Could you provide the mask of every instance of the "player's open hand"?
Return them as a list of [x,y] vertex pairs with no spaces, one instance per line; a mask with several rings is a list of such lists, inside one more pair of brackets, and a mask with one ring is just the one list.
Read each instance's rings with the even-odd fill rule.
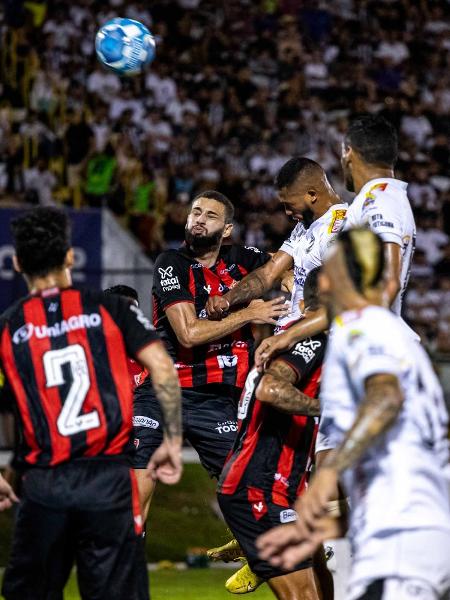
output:
[[210,296],[206,304],[206,308],[208,319],[213,320],[222,320],[222,318],[226,317],[231,304],[224,298],[226,297],[215,295],[217,296]]
[[286,315],[290,312],[290,307],[288,303],[287,304],[283,295],[274,299],[266,301],[260,300],[252,300],[246,310],[249,311],[251,322],[255,324],[266,324],[266,323],[275,325],[278,318]]
[[288,350],[293,345],[286,331],[277,335],[271,336],[263,340],[256,350],[255,355],[255,367],[262,372],[267,362],[268,362],[278,354]]
[[158,480],[165,484],[170,485],[176,484],[180,480],[183,468],[182,465],[182,437],[169,439],[165,438],[163,442],[151,457],[147,467],[149,474],[154,480]]
[[20,502],[18,498],[15,494],[10,484],[0,475],[0,511],[6,510],[12,507],[13,503]]
[[312,534],[304,535],[301,533],[295,522],[291,524],[277,527],[271,530],[267,533],[259,537],[256,543],[260,557],[278,568],[286,570],[291,570],[299,563],[309,558],[313,555],[319,544]]

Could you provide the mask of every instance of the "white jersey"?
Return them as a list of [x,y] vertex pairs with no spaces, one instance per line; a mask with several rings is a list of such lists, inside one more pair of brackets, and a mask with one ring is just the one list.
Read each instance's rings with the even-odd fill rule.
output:
[[289,314],[279,319],[277,325],[278,332],[285,329],[289,324],[299,319],[301,314],[299,303],[303,298],[303,291],[306,278],[311,270],[322,265],[327,249],[344,225],[347,208],[347,204],[333,204],[326,213],[312,223],[307,230],[300,221],[296,226],[290,236],[283,244],[280,249],[290,255],[294,262],[294,282],[290,302],[291,306]]
[[413,343],[398,317],[388,310],[377,306],[371,306],[359,311],[349,311],[336,318],[332,326],[322,379],[320,396],[322,412],[316,451],[333,448],[339,445],[354,421],[359,407],[365,396],[365,380],[376,373],[391,373],[398,378],[404,397],[401,413],[392,427],[374,446],[368,449],[355,465],[344,473],[343,483],[350,496],[351,511],[349,535],[352,543],[354,558],[351,582],[388,576],[408,576],[408,561],[387,559],[388,541],[402,532],[419,529],[444,531],[450,540],[450,506],[448,481],[446,477],[449,456],[447,435],[448,417],[441,388],[426,354],[418,342]]
[[401,288],[391,307],[396,314],[400,314],[403,296],[407,287],[415,245],[416,229],[414,218],[407,194],[407,183],[393,178],[372,179],[364,185],[349,207],[346,216],[345,228],[368,225],[373,232],[379,235],[384,242],[390,242],[398,244],[402,249]]

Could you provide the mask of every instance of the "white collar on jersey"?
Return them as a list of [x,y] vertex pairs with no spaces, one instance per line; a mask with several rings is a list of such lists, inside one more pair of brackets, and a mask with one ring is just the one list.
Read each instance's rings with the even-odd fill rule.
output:
[[374,185],[386,183],[391,186],[399,188],[403,190],[406,190],[408,186],[408,183],[403,181],[399,179],[391,178],[375,178],[365,183],[358,194],[358,196],[366,194]]

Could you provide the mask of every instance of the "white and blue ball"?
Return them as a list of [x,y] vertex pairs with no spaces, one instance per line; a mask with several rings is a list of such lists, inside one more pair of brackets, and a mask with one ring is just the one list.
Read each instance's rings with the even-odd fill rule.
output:
[[119,74],[126,75],[132,75],[140,72],[142,68],[153,60],[155,55],[155,41],[153,36],[145,25],[135,20],[124,18],[114,18],[102,26],[97,33],[95,41],[95,47],[97,55],[102,63]]

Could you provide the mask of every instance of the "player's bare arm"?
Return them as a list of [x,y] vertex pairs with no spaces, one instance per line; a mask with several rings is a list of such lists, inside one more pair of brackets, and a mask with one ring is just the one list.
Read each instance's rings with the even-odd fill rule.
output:
[[277,281],[281,281],[286,271],[292,268],[293,264],[293,260],[291,256],[283,251],[278,251],[272,256],[268,262],[249,274],[223,296],[216,296],[210,297],[206,306],[209,319],[221,320],[231,306],[248,303],[250,301],[261,297],[264,293],[273,288]]
[[292,414],[311,416],[319,416],[320,412],[320,401],[316,398],[311,398],[299,390],[294,385],[298,378],[297,373],[288,364],[281,360],[275,360],[266,371],[258,385],[256,392],[258,398],[261,402],[269,404],[281,411]]
[[401,280],[402,258],[400,245],[392,242],[384,242],[385,267],[384,282],[386,298],[386,301],[390,307],[401,288]]
[[226,318],[219,322],[198,318],[193,303],[181,302],[166,308],[166,315],[181,344],[186,348],[190,348],[217,340],[235,331],[241,327],[252,322],[275,324],[277,318],[288,312],[284,297],[279,297],[269,301],[252,303],[247,307],[229,314]]
[[321,307],[314,311],[308,311],[305,317],[285,331],[279,334],[266,338],[258,347],[255,354],[255,364],[258,370],[262,371],[266,363],[275,356],[284,351],[289,350],[292,346],[300,341],[318,334],[325,330],[328,326],[328,317],[324,308]]

